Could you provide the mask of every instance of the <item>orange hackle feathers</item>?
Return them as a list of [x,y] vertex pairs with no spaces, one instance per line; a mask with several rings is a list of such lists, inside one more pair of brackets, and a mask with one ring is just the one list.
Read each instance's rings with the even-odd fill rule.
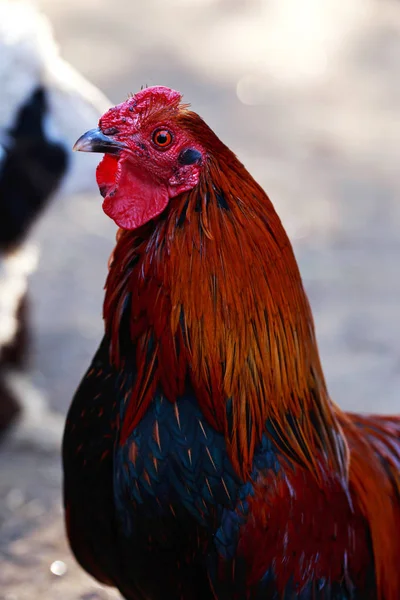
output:
[[[123,425],[122,440],[126,438],[143,416],[158,383],[172,402],[183,392],[186,376],[190,377],[204,414],[217,430],[225,433],[233,463],[243,477],[249,472],[255,447],[268,419],[272,424],[285,452],[312,470],[317,478],[324,477],[324,471],[334,467],[345,480],[347,473],[346,447],[329,401],[316,345],[312,316],[290,243],[270,200],[237,159],[197,115],[181,105],[175,119],[209,150],[209,162],[196,189],[171,201],[166,219],[131,232],[120,231],[108,278],[104,314],[113,341],[112,354],[114,362],[119,365],[119,341],[120,317],[129,293],[132,315],[130,324],[132,339],[138,339],[136,354],[139,371]],[[165,107],[153,106],[145,115],[148,120],[153,113],[158,118]],[[222,196],[227,205],[225,210],[218,205]]]
[[[144,415],[158,383],[172,402],[183,393],[186,377],[190,378],[204,414],[217,430],[225,433],[233,463],[238,472],[245,477],[251,467],[254,450],[267,421],[271,422],[285,452],[312,470],[317,478],[324,477],[325,470],[336,469],[345,480],[347,473],[346,447],[329,401],[316,345],[312,316],[289,240],[269,199],[236,158],[214,135],[197,116],[183,108],[178,119],[205,144],[209,135],[210,156],[209,165],[196,189],[171,201],[166,219],[133,232],[120,231],[108,278],[104,314],[113,341],[112,356],[117,365],[120,359],[119,344],[120,317],[129,294],[131,305],[131,338],[137,339],[136,356],[139,372],[125,418],[122,433],[122,443]],[[221,209],[218,203],[222,193],[228,209]]]

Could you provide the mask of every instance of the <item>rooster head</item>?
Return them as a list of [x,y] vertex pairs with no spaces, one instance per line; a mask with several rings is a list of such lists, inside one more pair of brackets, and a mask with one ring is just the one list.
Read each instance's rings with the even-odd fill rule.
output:
[[189,106],[181,104],[181,94],[166,87],[157,86],[144,89],[131,97],[126,101],[110,109],[100,118],[98,128],[89,131],[79,138],[74,147],[74,150],[106,153],[97,169],[97,183],[104,199],[103,208],[106,214],[114,220],[119,227],[131,230],[139,227],[163,212],[171,199],[195,187],[199,182],[201,171],[206,161],[207,152],[204,145],[196,134],[196,128],[190,127],[187,121],[194,117],[194,121],[207,127],[198,116],[187,110]]

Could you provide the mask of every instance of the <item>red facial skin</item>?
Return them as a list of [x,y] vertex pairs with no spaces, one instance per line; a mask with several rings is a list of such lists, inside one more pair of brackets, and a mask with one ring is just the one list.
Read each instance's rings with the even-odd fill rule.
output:
[[[119,227],[130,230],[138,228],[164,211],[168,204],[169,200],[198,185],[201,169],[205,159],[206,153],[199,143],[185,130],[178,125],[174,117],[178,114],[181,94],[161,86],[143,89],[123,103],[112,108],[100,118],[99,125],[101,131],[115,141],[124,143],[126,147],[118,155],[106,154],[96,170],[97,182],[104,198],[103,210]],[[180,153],[189,148],[199,151],[202,157],[194,164],[184,165],[179,162]],[[166,130],[172,134],[172,142],[166,147],[159,147],[154,140],[154,132],[159,129]]]

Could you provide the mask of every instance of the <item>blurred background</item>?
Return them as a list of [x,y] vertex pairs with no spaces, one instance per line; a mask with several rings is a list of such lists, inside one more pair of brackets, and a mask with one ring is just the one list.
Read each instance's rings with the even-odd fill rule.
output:
[[[119,103],[143,85],[162,84],[179,90],[237,155],[268,192],[292,240],[313,309],[322,359],[332,399],[348,410],[400,413],[400,171],[400,3],[396,0],[134,0],[40,0],[36,3],[50,20],[62,57],[109,97],[111,103]],[[81,154],[77,158],[90,179],[83,193],[73,195],[73,172],[33,228],[30,240],[40,247],[39,267],[29,280],[33,317],[29,379],[54,412],[64,416],[72,396],[95,351],[102,333],[101,309],[108,258],[114,244],[116,227],[101,211],[101,199],[96,190],[93,157]],[[43,418],[35,425],[40,441],[7,439],[0,448],[0,596],[2,600],[54,599],[95,600],[115,597],[113,592],[101,588],[78,568],[68,550],[64,535],[60,498],[61,479],[59,449],[60,421]],[[73,111],[65,110],[64,118],[77,137],[81,132]],[[0,67],[6,68],[7,53],[0,56]],[[64,71],[52,68],[62,80]]]

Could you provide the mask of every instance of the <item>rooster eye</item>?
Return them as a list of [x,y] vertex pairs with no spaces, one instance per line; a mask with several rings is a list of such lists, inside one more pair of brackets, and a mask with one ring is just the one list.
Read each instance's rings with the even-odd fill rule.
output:
[[152,137],[153,141],[157,146],[161,148],[165,148],[167,147],[172,143],[173,137],[171,132],[165,129],[159,129],[154,132]]

